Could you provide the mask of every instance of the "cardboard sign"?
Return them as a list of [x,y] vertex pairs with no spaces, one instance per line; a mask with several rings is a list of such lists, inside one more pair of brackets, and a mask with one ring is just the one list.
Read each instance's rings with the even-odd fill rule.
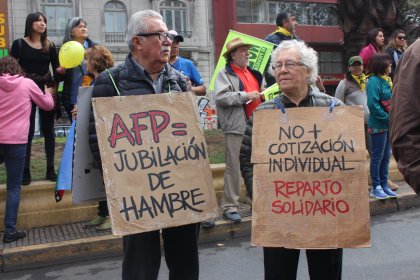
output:
[[266,66],[268,62],[275,44],[266,41],[255,37],[232,30],[230,30],[223,46],[211,80],[209,85],[209,89],[213,91],[214,89],[214,85],[217,75],[221,69],[225,67],[226,61],[222,54],[227,50],[226,46],[227,42],[235,38],[239,38],[246,43],[254,45],[249,51],[249,67],[250,67],[262,73],[265,71]]
[[116,235],[127,235],[200,222],[217,216],[218,209],[203,131],[201,126],[195,99],[190,93],[175,93],[102,98],[96,98],[92,100],[94,111],[105,185],[113,232]]
[[73,175],[72,202],[76,204],[87,201],[103,199],[106,197],[104,185],[101,173],[99,167],[95,165],[94,159],[89,147],[89,122],[91,99],[93,87],[80,87],[79,89],[77,107],[78,105],[78,109],[76,131],[74,156]]
[[254,112],[254,117],[251,161],[253,165],[253,197],[252,242],[255,246],[297,248],[353,248],[370,246],[370,221],[368,183],[366,168],[366,152],[364,134],[363,109],[357,106],[335,107],[331,114],[328,107],[300,108],[288,108],[284,114],[279,110],[262,110]]

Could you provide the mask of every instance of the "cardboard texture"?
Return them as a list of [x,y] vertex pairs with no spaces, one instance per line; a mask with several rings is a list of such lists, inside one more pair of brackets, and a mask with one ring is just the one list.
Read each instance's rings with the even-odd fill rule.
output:
[[92,102],[94,111],[106,191],[112,226],[113,235],[125,235],[150,231],[204,221],[217,216],[218,210],[204,135],[200,123],[196,102],[190,93],[174,93],[104,98],[95,98]]
[[95,166],[94,159],[89,147],[89,120],[91,99],[93,87],[80,87],[78,95],[78,109],[76,130],[74,154],[73,177],[72,201],[75,205],[86,201],[105,199],[106,195],[100,167]]
[[368,186],[368,179],[366,169],[366,152],[364,136],[363,109],[357,106],[336,107],[331,114],[328,107],[300,108],[289,108],[284,115],[280,110],[262,110],[254,112],[253,136],[252,140],[253,188],[252,244],[258,246],[314,249],[319,248],[351,248],[370,247],[370,223]]

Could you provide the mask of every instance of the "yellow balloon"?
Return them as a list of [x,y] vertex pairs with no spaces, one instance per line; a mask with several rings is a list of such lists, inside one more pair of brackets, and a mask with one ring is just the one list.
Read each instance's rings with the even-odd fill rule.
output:
[[81,65],[82,62],[84,58],[85,49],[84,49],[83,45],[76,41],[69,41],[62,45],[60,49],[59,54],[59,61],[61,66],[67,69],[76,67],[77,66]]

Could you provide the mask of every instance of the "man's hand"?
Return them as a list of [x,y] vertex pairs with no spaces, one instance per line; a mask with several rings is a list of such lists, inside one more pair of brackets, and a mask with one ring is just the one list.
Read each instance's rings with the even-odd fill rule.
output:
[[259,93],[260,92],[255,91],[247,93],[248,100],[253,101],[255,101],[259,99],[261,94]]

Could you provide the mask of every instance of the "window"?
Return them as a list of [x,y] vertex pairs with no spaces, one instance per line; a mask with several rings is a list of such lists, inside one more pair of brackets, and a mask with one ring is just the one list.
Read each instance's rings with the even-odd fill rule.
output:
[[326,51],[324,52],[319,52],[319,56],[320,74],[340,74],[344,73],[343,66],[343,62],[342,53],[340,52],[330,52]]
[[281,11],[291,12],[296,18],[298,24],[305,25],[328,26],[337,26],[338,24],[337,17],[333,10],[334,4],[291,1],[278,1],[256,0],[237,0],[237,21],[247,23],[268,23],[270,24],[275,23],[277,13]]
[[191,31],[188,31],[187,13],[188,11],[187,4],[181,1],[174,0],[168,0],[166,1],[162,1],[159,6],[160,13],[163,17],[166,23],[169,30],[175,30],[181,35],[185,37],[191,37]]
[[68,19],[73,17],[73,0],[41,0],[41,6],[42,10],[47,19],[48,25],[48,35],[53,36],[64,36],[64,32],[66,24]]
[[125,39],[125,34],[127,22],[127,15],[126,8],[124,4],[118,1],[111,1],[106,3],[104,9],[105,31],[105,41],[108,43],[123,43]]

